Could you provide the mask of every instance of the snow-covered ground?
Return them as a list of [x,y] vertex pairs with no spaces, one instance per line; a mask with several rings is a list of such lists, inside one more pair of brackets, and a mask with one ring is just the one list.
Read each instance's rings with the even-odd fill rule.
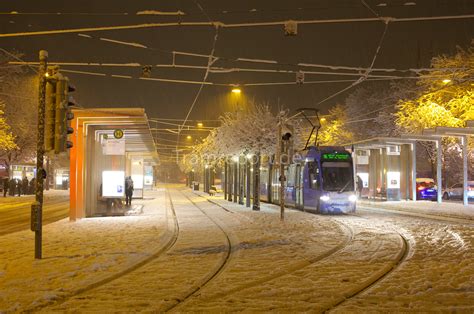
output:
[[152,201],[144,201],[146,213],[140,216],[113,217],[84,219],[74,223],[70,222],[66,219],[45,226],[43,230],[43,260],[34,260],[34,233],[28,230],[9,234],[0,237],[0,312],[22,311],[34,308],[79,291],[131,267],[159,250],[162,238],[166,236],[166,212],[164,208],[164,191],[155,192],[157,198]]
[[464,223],[443,221],[364,210],[349,216],[322,216],[287,209],[284,222],[280,220],[279,207],[264,203],[260,212],[224,200],[219,195],[212,197],[196,194],[187,189],[169,188],[169,194],[162,189],[152,192],[153,200],[144,200],[144,214],[137,216],[84,219],[73,224],[65,220],[48,225],[44,231],[44,260],[33,260],[33,233],[29,231],[18,232],[0,237],[0,312],[41,311],[91,312],[170,311],[226,312],[241,311],[321,312],[327,310],[343,312],[474,311],[474,229],[471,220]]
[[437,215],[447,217],[453,217],[467,219],[474,219],[474,204],[470,204],[466,206],[461,203],[463,202],[445,202],[439,203],[432,201],[391,201],[377,202],[365,200],[362,200],[357,203],[364,207],[371,207],[402,211],[411,213],[415,213]]

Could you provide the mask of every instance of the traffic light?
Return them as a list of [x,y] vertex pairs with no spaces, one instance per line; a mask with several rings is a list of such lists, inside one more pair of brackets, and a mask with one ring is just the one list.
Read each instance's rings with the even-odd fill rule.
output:
[[48,152],[54,150],[55,134],[55,107],[56,87],[56,83],[51,74],[49,74],[48,79],[46,83],[45,98],[45,129],[44,138],[45,152]]
[[56,89],[56,95],[55,102],[56,100],[55,113],[55,133],[54,150],[56,154],[68,151],[66,150],[73,147],[73,143],[68,140],[68,135],[73,133],[73,129],[69,125],[69,121],[75,117],[69,108],[75,104],[70,98],[69,93],[75,91],[75,88],[69,84],[68,78],[63,76],[59,73],[57,74]]
[[57,154],[68,151],[66,150],[73,147],[73,143],[68,140],[68,135],[73,133],[73,129],[69,125],[69,121],[73,119],[74,115],[71,111],[70,107],[76,105],[69,93],[75,91],[75,88],[69,84],[69,79],[58,72],[58,67],[50,67],[48,70],[45,94],[45,135],[44,133],[45,152],[49,152],[53,151]]

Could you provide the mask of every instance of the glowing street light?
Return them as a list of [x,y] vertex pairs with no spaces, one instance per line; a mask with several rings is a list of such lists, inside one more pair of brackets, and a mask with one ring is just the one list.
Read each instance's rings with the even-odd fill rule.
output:
[[187,135],[186,139],[189,140],[193,139],[192,138],[191,135]]
[[322,117],[320,120],[320,122],[326,122],[326,118]]
[[203,127],[203,123],[202,122],[198,122],[197,125],[197,127],[202,128]]
[[451,82],[451,79],[444,79],[442,82],[445,84],[447,84]]
[[241,89],[239,88],[233,88],[232,91],[233,94],[240,94],[241,93]]

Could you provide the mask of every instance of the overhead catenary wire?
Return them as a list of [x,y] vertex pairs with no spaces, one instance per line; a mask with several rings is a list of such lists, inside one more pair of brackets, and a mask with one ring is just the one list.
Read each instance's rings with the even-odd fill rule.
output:
[[[208,77],[210,68],[217,59],[214,56],[215,49],[218,38],[219,32],[219,27],[216,25],[215,29],[212,46],[209,58],[208,59],[207,67],[204,75],[203,82],[200,87],[189,109],[188,110],[184,120],[182,124],[178,129],[178,133],[176,143],[176,147],[178,147],[179,143],[181,130],[186,123],[196,103]],[[209,16],[205,12],[201,5],[196,1],[194,2],[206,17],[206,18],[210,20]],[[177,158],[178,159],[178,155]]]
[[[155,81],[171,83],[176,83],[200,85],[202,84],[207,85],[234,87],[236,83],[220,83],[205,81],[198,81],[174,79],[151,77],[133,77],[129,75],[121,75],[87,71],[73,70],[62,68],[61,71],[66,73],[70,73],[104,77],[109,77],[121,79],[129,79],[138,80]],[[399,80],[404,79],[438,79],[445,76],[440,74],[438,75],[425,75],[420,77],[410,76],[389,76],[383,77],[373,76],[368,76],[367,81]],[[239,84],[239,86],[260,86],[283,85],[296,85],[296,81],[281,81],[279,82],[265,82],[243,83]],[[305,81],[303,85],[316,84],[333,83],[356,82],[360,80],[315,80],[313,81]]]
[[[125,25],[75,28],[69,29],[60,29],[39,31],[25,32],[4,33],[0,34],[0,38],[48,35],[72,33],[77,33],[134,29],[155,28],[162,27],[197,27],[242,28],[258,27],[279,26],[284,25],[287,21],[248,22],[240,23],[227,23],[220,21],[207,21],[209,22],[193,21],[187,22],[181,21],[176,22],[148,23]],[[383,20],[388,21],[392,23],[403,22],[432,21],[466,19],[474,18],[474,14],[465,14],[461,15],[432,16],[416,17],[383,17],[332,19],[293,20],[295,23],[303,25],[322,24],[361,23],[373,22]]]
[[364,81],[367,80],[368,76],[370,73],[379,53],[381,47],[387,31],[388,29],[389,21],[385,19],[385,24],[383,32],[378,42],[378,45],[375,52],[370,65],[368,69],[366,71],[359,79],[343,89],[325,98],[317,103],[316,106],[317,106],[337,96],[358,85]]
[[[206,66],[183,65],[175,64],[175,55],[189,56],[208,59],[211,55],[199,53],[169,50],[147,46],[141,43],[129,42],[121,40],[99,37],[83,34],[77,34],[82,37],[90,39],[95,39],[115,44],[124,45],[139,48],[143,48],[163,53],[167,53],[173,56],[173,64],[157,64],[153,67],[180,67],[201,69],[205,69]],[[302,62],[296,63],[284,63],[273,60],[223,56],[212,56],[221,60],[233,62],[249,62],[255,64],[272,64],[281,66],[300,67],[313,67],[327,69],[335,71],[344,70],[360,72],[368,69],[361,67],[354,67],[343,65],[336,65],[318,64]],[[63,65],[116,66],[138,67],[143,65],[137,62],[131,63],[110,63],[88,62],[57,62],[54,64]],[[385,68],[372,68],[372,72],[411,72],[418,73],[426,71],[433,71],[433,68],[411,68],[407,69]],[[215,71],[216,74],[220,71],[226,72],[233,71],[246,71],[247,69],[243,69],[238,67],[234,68],[217,68],[211,67],[211,72]],[[456,68],[444,68],[438,70],[449,71],[459,70]],[[352,73],[344,74],[337,71],[338,75],[358,75],[361,73]],[[279,71],[284,72],[289,70],[279,70],[259,69],[261,71]],[[32,65],[39,63],[37,62],[27,62]],[[9,62],[12,64],[22,64],[17,62]],[[250,71],[256,71],[257,69],[248,69]],[[309,71],[300,70],[309,74]]]
[[[4,12],[0,12],[0,15],[46,15],[55,16],[67,15],[69,16],[74,15],[85,16],[83,15],[100,16],[129,16],[140,15],[144,16],[149,15],[182,15],[191,16],[203,13],[197,10],[187,10],[184,12],[180,10],[175,11],[141,10],[136,12],[103,12],[99,13],[89,12],[20,12],[16,11]],[[236,10],[222,9],[209,9],[206,11],[216,14],[222,14],[226,15],[235,14],[277,13],[306,12],[310,10],[315,11],[319,11],[329,9],[329,7],[324,5],[319,4],[315,6],[301,6],[289,8],[278,8],[272,7],[258,8],[254,6],[250,9],[240,9]],[[384,6],[397,7],[405,7],[413,5],[410,1],[406,3],[384,3]],[[338,5],[337,8],[354,8],[354,5]]]
[[[1,51],[6,54],[13,58],[14,59],[21,62],[26,62],[17,56],[0,47],[0,51]],[[37,74],[38,74],[38,70],[37,70],[33,67],[31,65],[27,66],[34,72]]]
[[[280,69],[245,68],[237,67],[231,67],[231,68],[212,66],[210,69],[210,73],[217,74],[225,74],[235,72],[245,72],[268,73],[291,74],[302,73],[312,75],[350,76],[360,76],[360,73],[352,72],[341,72],[319,71],[298,70]],[[145,65],[136,62],[122,63],[111,63],[89,62],[63,62],[49,61],[50,65],[82,67],[103,67],[107,68],[111,67],[126,68],[136,68],[142,67]],[[192,69],[206,70],[207,66],[183,64],[155,64],[151,67],[163,68]],[[14,65],[21,65],[38,66],[40,62],[34,61],[10,61],[9,64]],[[396,78],[400,75],[395,75],[367,74],[367,77],[388,78]],[[436,71],[441,72],[450,72],[459,70],[463,70],[463,68],[437,68]],[[426,69],[411,69],[417,72],[421,72],[426,71]],[[392,72],[407,72],[404,70],[392,69]],[[367,71],[368,68],[359,68],[362,70]],[[372,68],[371,72],[376,72]],[[439,74],[435,76],[442,76]],[[430,69],[432,72],[434,69]]]

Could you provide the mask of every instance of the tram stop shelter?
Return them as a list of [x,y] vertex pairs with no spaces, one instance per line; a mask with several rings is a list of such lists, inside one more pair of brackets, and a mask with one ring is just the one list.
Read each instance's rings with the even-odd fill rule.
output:
[[93,109],[73,109],[74,117],[71,121],[71,126],[74,130],[72,137],[73,146],[70,150],[70,220],[74,221],[79,218],[113,215],[123,215],[126,209],[123,201],[125,197],[125,177],[131,176],[134,182],[134,198],[143,197],[143,190],[152,187],[153,181],[152,170],[150,170],[158,161],[155,144],[144,109],[140,108],[95,108]]
[[344,145],[353,150],[355,173],[362,179],[364,195],[371,199],[379,199],[392,201],[407,200],[416,200],[417,196],[416,185],[416,143],[422,141],[435,143],[437,163],[436,172],[437,202],[442,203],[442,156],[441,141],[443,137],[454,137],[460,139],[463,168],[463,204],[468,205],[467,183],[468,179],[468,168],[469,138],[474,136],[474,121],[470,120],[466,122],[466,127],[438,127],[431,129],[426,129],[420,134],[403,134],[399,137],[379,137]]

